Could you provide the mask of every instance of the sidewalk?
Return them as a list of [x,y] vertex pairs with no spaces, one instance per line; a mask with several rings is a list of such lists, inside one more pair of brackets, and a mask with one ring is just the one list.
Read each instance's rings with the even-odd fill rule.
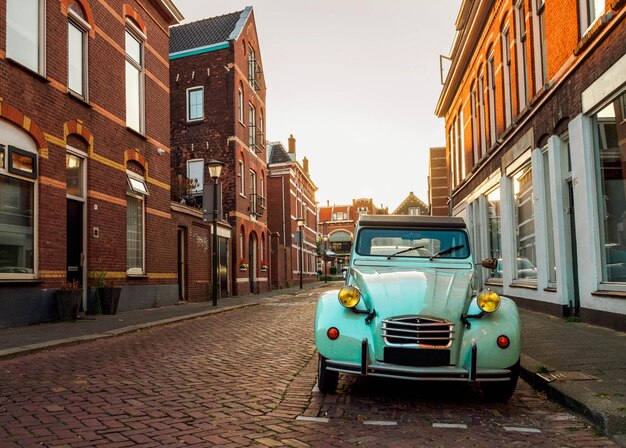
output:
[[[562,404],[587,418],[593,425],[614,438],[616,442],[626,447],[626,334],[603,328],[564,320],[543,314],[520,309],[522,324],[522,377],[537,389],[545,391],[548,397]],[[130,332],[184,320],[285,299],[301,294],[316,295],[319,289],[325,286],[339,286],[332,283],[313,282],[304,285],[303,291],[296,287],[255,295],[220,299],[216,308],[209,302],[191,303],[152,309],[121,312],[113,316],[88,316],[73,322],[61,322],[4,329],[0,329],[0,359],[12,357],[65,345],[78,344],[97,339],[113,337]]]

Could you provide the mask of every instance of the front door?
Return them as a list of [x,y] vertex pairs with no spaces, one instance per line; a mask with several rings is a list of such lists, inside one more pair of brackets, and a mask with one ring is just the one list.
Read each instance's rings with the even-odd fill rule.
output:
[[77,280],[82,286],[83,280],[83,203],[72,199],[67,199],[67,264],[67,280],[72,281]]
[[256,263],[257,251],[256,244],[257,244],[255,235],[251,233],[249,241],[249,275],[250,293],[256,293]]
[[177,252],[178,270],[177,274],[178,280],[178,290],[179,300],[186,300],[186,290],[185,279],[186,275],[185,258],[185,229],[182,227],[178,227],[178,248]]
[[228,279],[228,238],[218,237],[218,256],[219,262],[218,267],[219,289],[219,297],[221,298],[229,296]]

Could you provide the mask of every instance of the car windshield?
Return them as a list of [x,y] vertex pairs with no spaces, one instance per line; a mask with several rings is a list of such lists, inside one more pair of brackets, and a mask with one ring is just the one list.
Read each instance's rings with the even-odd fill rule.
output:
[[418,229],[368,228],[364,228],[359,231],[357,239],[356,253],[360,255],[372,256],[397,257],[430,258],[438,254],[438,258],[469,258],[469,246],[465,232],[455,229]]

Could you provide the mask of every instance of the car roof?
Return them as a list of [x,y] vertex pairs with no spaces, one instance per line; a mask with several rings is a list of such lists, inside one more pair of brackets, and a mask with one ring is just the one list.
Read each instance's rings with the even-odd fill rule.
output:
[[437,228],[450,228],[465,229],[466,227],[464,220],[458,217],[413,216],[401,215],[364,215],[358,221],[359,227],[396,227]]

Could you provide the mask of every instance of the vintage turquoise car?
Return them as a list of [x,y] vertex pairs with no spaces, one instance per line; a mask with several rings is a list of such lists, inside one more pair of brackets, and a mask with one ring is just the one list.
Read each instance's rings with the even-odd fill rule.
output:
[[[461,218],[409,216],[365,216],[357,223],[347,278],[341,289],[324,293],[318,301],[314,328],[316,345],[319,353],[318,372],[318,387],[324,394],[336,391],[340,372],[349,374],[423,381],[449,381],[477,383],[488,400],[507,401],[515,390],[519,373],[520,347],[520,321],[517,308],[513,301],[489,290],[476,291],[476,273],[465,224]],[[495,270],[497,259],[485,259],[481,265]]]

